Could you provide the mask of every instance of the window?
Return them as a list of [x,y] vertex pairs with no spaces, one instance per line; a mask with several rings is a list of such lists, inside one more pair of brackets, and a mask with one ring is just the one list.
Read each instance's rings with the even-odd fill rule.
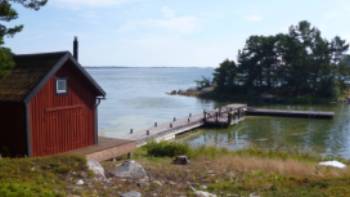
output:
[[59,94],[66,94],[67,92],[67,79],[64,79],[60,78],[62,79],[57,79],[56,82],[56,93]]

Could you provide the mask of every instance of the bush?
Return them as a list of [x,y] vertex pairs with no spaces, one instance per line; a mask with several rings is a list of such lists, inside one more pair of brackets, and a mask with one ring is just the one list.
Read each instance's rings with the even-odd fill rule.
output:
[[147,155],[155,157],[173,157],[181,155],[186,155],[190,154],[190,148],[187,144],[183,144],[171,142],[162,142],[158,143],[154,142],[150,142],[152,143],[149,143],[145,146],[144,147],[147,153]]

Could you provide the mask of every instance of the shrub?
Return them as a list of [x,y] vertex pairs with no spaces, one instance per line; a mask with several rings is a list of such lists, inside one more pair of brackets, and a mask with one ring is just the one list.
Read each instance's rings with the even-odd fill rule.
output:
[[183,144],[171,142],[162,142],[158,143],[154,142],[150,142],[145,146],[144,147],[147,153],[147,155],[157,157],[172,157],[182,155],[186,155],[190,154],[190,148],[187,144]]

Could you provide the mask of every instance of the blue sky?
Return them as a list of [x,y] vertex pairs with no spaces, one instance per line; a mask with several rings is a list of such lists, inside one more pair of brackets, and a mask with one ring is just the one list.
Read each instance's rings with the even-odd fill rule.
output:
[[71,50],[73,37],[78,35],[80,42],[80,60],[83,65],[96,66],[122,65],[127,66],[216,66],[226,58],[235,59],[238,49],[242,48],[246,39],[252,34],[267,35],[287,31],[289,26],[303,20],[308,20],[314,25],[321,29],[325,37],[330,38],[338,35],[350,41],[350,1],[346,0],[246,0],[242,1],[234,0],[98,0],[49,0],[48,5],[37,12],[19,8],[19,19],[14,22],[25,25],[24,31],[12,38],[6,40],[6,44],[16,53],[26,53]]

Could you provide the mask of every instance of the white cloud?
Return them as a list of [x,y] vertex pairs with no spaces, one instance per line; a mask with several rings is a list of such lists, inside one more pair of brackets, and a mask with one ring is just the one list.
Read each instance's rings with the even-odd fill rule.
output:
[[164,17],[168,18],[172,18],[176,16],[175,11],[172,9],[166,6],[165,6],[161,8],[161,11]]
[[248,15],[250,16],[246,16],[245,18],[247,21],[254,22],[261,22],[263,19],[263,17],[258,15]]
[[197,17],[193,16],[177,16],[174,10],[173,10],[168,7],[162,7],[161,10],[162,16],[159,18],[150,18],[137,21],[130,21],[119,28],[119,31],[133,31],[142,29],[151,30],[164,30],[185,34],[192,33],[198,30],[199,28],[199,22]]
[[73,8],[78,8],[87,6],[94,7],[101,7],[106,6],[115,5],[127,2],[128,0],[50,0],[49,2],[53,4],[54,5],[62,7],[71,6],[73,6]]

